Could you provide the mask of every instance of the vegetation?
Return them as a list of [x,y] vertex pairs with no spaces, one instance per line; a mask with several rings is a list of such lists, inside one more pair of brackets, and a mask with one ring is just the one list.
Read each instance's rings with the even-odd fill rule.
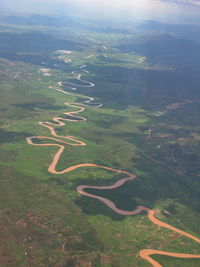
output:
[[[23,19],[16,25],[9,24],[6,31],[0,33],[1,42],[0,47],[0,98],[1,182],[0,207],[1,247],[0,266],[81,266],[108,267],[151,266],[137,255],[141,249],[149,248],[167,251],[195,254],[199,253],[199,246],[194,242],[164,228],[159,228],[149,221],[145,213],[128,217],[116,214],[101,202],[94,199],[81,196],[75,191],[78,185],[106,185],[111,184],[123,177],[98,168],[82,168],[63,175],[52,174],[48,172],[48,167],[57,149],[56,147],[40,147],[28,145],[25,138],[32,136],[51,136],[48,129],[39,125],[37,121],[50,121],[68,111],[74,111],[75,108],[65,106],[64,102],[76,102],[87,108],[81,115],[88,121],[67,122],[65,127],[55,129],[60,136],[75,136],[80,140],[87,143],[87,146],[67,146],[56,168],[62,170],[69,166],[82,163],[92,163],[123,170],[136,174],[138,178],[114,190],[100,190],[88,189],[87,191],[110,199],[122,210],[132,210],[141,205],[157,210],[157,218],[196,236],[200,235],[199,183],[200,169],[199,144],[200,138],[199,117],[199,58],[186,60],[184,69],[181,61],[163,58],[162,46],[166,41],[170,42],[169,53],[176,42],[181,45],[177,55],[180,59],[189,50],[188,57],[197,52],[193,47],[199,47],[195,40],[190,49],[181,39],[160,35],[155,45],[145,25],[139,27],[134,39],[129,31],[125,32],[126,40],[122,41],[123,30],[110,29],[109,38],[105,31],[100,31],[97,23],[91,28],[83,23],[81,37],[70,32],[68,38],[60,39],[61,32],[65,38],[66,25],[59,29],[59,34],[43,17],[42,22],[48,25],[48,32],[53,28],[52,35],[39,31],[34,20],[22,31]],[[199,266],[199,260],[189,259],[185,260],[156,255],[152,257],[165,266]],[[72,71],[82,74],[82,79],[95,83],[95,87],[82,88],[84,82],[80,81],[77,90],[72,90],[66,82],[77,83],[76,76]],[[64,83],[63,89],[75,95],[65,95],[48,87],[57,85],[60,80]],[[94,102],[103,103],[104,107],[100,108],[85,103],[84,95],[96,98]],[[141,46],[140,27],[145,35],[146,44]],[[41,72],[41,67],[49,69],[49,76]],[[58,54],[57,50],[71,50],[71,54],[64,53]],[[189,71],[191,61],[195,63],[195,68]],[[15,28],[15,32],[10,33],[10,27]],[[93,36],[93,40],[89,41],[87,36]],[[182,38],[177,25],[176,30]],[[6,23],[12,23],[7,17]],[[87,68],[80,68],[85,63]],[[124,45],[128,39],[129,45]],[[146,52],[146,46],[151,48]],[[67,63],[63,62],[72,59]]]

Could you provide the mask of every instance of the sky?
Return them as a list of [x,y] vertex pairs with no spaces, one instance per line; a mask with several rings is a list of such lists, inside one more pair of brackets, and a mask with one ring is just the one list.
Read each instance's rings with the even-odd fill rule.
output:
[[73,14],[81,15],[88,17],[97,17],[101,18],[118,17],[141,19],[145,19],[176,20],[184,20],[191,21],[200,20],[200,0],[6,0],[0,0],[0,8],[8,8],[13,10],[11,11],[33,13],[55,13],[63,15],[67,14],[68,15]]

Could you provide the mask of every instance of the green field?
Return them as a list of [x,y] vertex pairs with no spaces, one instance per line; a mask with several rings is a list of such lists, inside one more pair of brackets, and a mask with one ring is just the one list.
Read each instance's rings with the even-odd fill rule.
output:
[[[151,265],[139,257],[139,251],[146,248],[181,253],[200,254],[199,244],[174,232],[154,225],[144,213],[134,216],[124,216],[117,214],[98,200],[82,196],[75,191],[78,185],[111,185],[123,176],[98,168],[81,168],[62,175],[48,173],[48,167],[57,151],[57,147],[42,147],[28,145],[25,138],[32,136],[51,136],[48,129],[38,125],[38,121],[50,121],[66,112],[77,110],[63,105],[66,101],[85,107],[85,111],[79,115],[87,119],[87,121],[66,122],[65,126],[55,128],[58,134],[64,136],[75,136],[88,146],[67,146],[57,165],[59,171],[76,164],[92,163],[137,174],[136,180],[129,182],[114,190],[87,190],[92,193],[112,200],[118,208],[125,210],[134,210],[139,204],[158,211],[155,217],[199,238],[200,235],[200,210],[199,206],[200,186],[200,161],[199,152],[200,142],[199,111],[200,95],[198,90],[200,81],[198,73],[199,63],[195,60],[196,68],[191,74],[189,62],[183,69],[179,56],[175,64],[153,54],[153,50],[145,52],[137,47],[141,33],[136,33],[135,42],[131,35],[126,34],[127,46],[123,39],[124,35],[119,33],[108,34],[85,29],[76,34],[71,29],[62,28],[57,33],[55,28],[44,30],[32,25],[24,27],[6,23],[7,30],[0,32],[3,41],[0,45],[0,137],[1,143],[0,160],[0,212],[1,245],[0,266],[10,266],[103,267],[146,267]],[[95,83],[95,87],[79,87],[75,90],[63,89],[75,95],[65,95],[48,87],[57,86],[58,81],[84,84],[77,80],[72,71],[82,74],[81,79]],[[200,265],[200,259],[180,259],[156,255],[152,257],[165,267],[191,266],[196,267]],[[94,102],[104,104],[100,109],[84,102],[85,98],[79,94],[95,98]],[[167,107],[175,103],[182,103],[188,99],[192,101],[173,109]],[[71,50],[72,54],[54,53],[58,50]],[[42,75],[41,68],[49,69],[50,76]],[[129,49],[133,41],[134,55]],[[148,35],[145,30],[143,33],[148,43]],[[26,41],[33,43],[31,49]],[[84,64],[88,65],[84,68],[79,67]],[[10,40],[17,40],[13,44]],[[67,63],[63,62],[72,59]]]

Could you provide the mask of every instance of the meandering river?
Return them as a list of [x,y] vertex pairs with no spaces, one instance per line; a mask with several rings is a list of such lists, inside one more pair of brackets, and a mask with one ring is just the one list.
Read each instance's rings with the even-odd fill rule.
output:
[[[127,182],[136,179],[136,175],[125,171],[91,163],[80,163],[72,166],[68,166],[64,169],[60,171],[56,170],[56,167],[62,154],[65,149],[66,145],[75,146],[86,146],[86,143],[73,136],[66,136],[58,135],[56,131],[56,127],[61,127],[66,125],[66,121],[73,122],[86,121],[86,118],[79,116],[85,109],[83,105],[75,103],[71,103],[65,102],[64,104],[69,107],[76,109],[75,111],[65,112],[63,117],[56,117],[52,118],[52,122],[46,121],[38,121],[39,125],[46,128],[50,131],[51,137],[45,136],[35,136],[27,137],[26,140],[28,144],[36,146],[56,146],[58,149],[54,156],[52,161],[48,167],[48,171],[53,174],[64,174],[80,168],[86,167],[99,168],[120,174],[124,174],[124,178],[120,179],[114,184],[106,186],[79,185],[77,188],[78,193],[87,197],[98,199],[118,214],[129,216],[138,214],[145,211],[150,221],[156,225],[170,230],[197,242],[200,243],[200,239],[179,229],[174,227],[159,220],[155,216],[157,210],[150,209],[144,206],[138,206],[134,211],[127,211],[119,209],[116,207],[115,203],[108,199],[85,191],[87,189],[99,189],[110,190],[121,186]],[[65,82],[58,82],[58,86],[51,86],[48,88],[64,94],[84,98],[83,104],[90,104],[97,108],[103,107],[103,103],[94,103],[94,98],[87,96],[70,92],[65,90],[66,88],[69,90],[76,90],[77,86],[78,88],[95,87],[94,83],[81,79],[82,74],[76,72],[72,72],[78,82],[79,83]],[[151,258],[151,255],[157,254],[180,258],[200,258],[200,255],[170,252],[151,249],[144,249],[139,252],[140,257],[147,261],[155,267],[162,267],[159,263]],[[86,69],[85,71],[86,65],[81,65],[78,69],[82,69],[86,73],[90,73]],[[43,143],[43,144],[36,142],[41,140],[50,141],[52,143]],[[94,55],[92,55],[84,58],[91,58]]]

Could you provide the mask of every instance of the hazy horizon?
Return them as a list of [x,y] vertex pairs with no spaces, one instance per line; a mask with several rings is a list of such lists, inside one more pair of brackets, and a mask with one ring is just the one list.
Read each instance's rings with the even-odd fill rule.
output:
[[132,19],[138,19],[143,20],[150,19],[161,20],[167,22],[199,23],[200,23],[199,15],[200,9],[200,1],[196,0],[191,0],[187,1],[183,0],[137,0],[133,1],[129,0],[117,0],[113,1],[99,0],[59,0],[55,1],[51,0],[11,0],[8,2],[4,2],[0,0],[0,8],[6,8],[13,12],[20,12],[28,14],[32,13],[62,15],[80,15],[87,18],[95,18],[99,19],[103,18]]

